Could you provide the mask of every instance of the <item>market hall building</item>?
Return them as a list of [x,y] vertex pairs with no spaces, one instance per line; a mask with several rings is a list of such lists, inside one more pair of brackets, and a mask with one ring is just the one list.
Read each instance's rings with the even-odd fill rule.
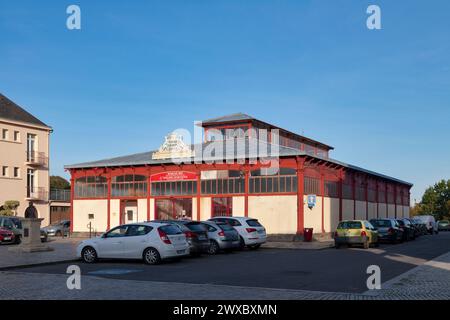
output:
[[[340,220],[394,217],[409,217],[411,183],[351,165],[332,159],[329,155],[333,147],[278,127],[244,114],[240,113],[202,121],[199,125],[203,128],[203,144],[185,144],[177,134],[169,134],[159,150],[114,158],[65,166],[71,175],[72,209],[72,232],[88,232],[90,227],[96,232],[102,232],[120,224],[160,219],[177,219],[182,216],[197,220],[206,220],[216,215],[247,216],[259,219],[270,235],[302,235],[305,228],[313,228],[315,233],[333,233]],[[215,150],[211,159],[202,155],[213,145],[234,146],[232,154]],[[274,162],[258,157],[261,153],[276,154],[278,170],[271,168]],[[269,133],[276,132],[277,136]]]

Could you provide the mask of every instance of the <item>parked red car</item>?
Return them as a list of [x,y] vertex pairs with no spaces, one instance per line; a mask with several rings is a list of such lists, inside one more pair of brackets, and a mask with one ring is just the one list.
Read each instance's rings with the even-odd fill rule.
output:
[[14,233],[11,231],[7,229],[0,227],[0,243],[13,243],[15,239]]

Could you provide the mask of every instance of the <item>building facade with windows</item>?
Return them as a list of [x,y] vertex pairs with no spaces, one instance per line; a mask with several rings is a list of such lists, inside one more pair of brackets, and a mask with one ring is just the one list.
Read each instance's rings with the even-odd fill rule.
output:
[[49,184],[49,143],[51,128],[0,93],[0,207],[5,201],[12,200],[16,200],[20,202],[18,209],[18,216],[23,216],[29,202],[32,201],[36,207],[40,218],[44,218],[43,224],[49,223],[49,204],[48,200]]
[[72,226],[74,232],[87,232],[90,225],[96,232],[102,232],[120,224],[157,219],[176,219],[183,216],[198,220],[205,220],[216,215],[239,216],[248,216],[259,219],[269,234],[287,235],[302,234],[305,228],[313,228],[315,233],[329,233],[334,231],[339,221],[345,219],[368,219],[376,217],[409,217],[409,211],[411,183],[341,162],[329,157],[333,147],[267,123],[241,113],[203,121],[200,125],[203,129],[203,144],[188,144],[175,134],[169,134],[159,150],[109,159],[65,166],[71,172]]

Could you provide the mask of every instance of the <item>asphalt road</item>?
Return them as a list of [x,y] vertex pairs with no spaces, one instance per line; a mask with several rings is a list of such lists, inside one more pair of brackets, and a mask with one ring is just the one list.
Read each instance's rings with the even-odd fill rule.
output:
[[351,292],[360,293],[366,291],[367,267],[371,265],[378,265],[381,269],[382,283],[409,270],[415,266],[449,251],[450,247],[450,232],[442,232],[438,235],[432,235],[423,236],[413,241],[395,245],[383,244],[378,248],[366,250],[357,248],[347,249],[303,250],[281,249],[261,249],[257,251],[246,251],[195,258],[187,258],[177,262],[167,262],[157,266],[148,266],[138,261],[102,261],[95,264],[73,263],[66,263],[18,269],[13,271],[38,273],[65,274],[69,264],[79,264],[83,275],[95,276],[118,279],[204,284],[214,284],[236,286],[307,290],[337,292]]

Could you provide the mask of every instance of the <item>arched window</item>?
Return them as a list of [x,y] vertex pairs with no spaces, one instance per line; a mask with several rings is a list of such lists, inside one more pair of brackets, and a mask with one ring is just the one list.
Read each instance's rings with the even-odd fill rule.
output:
[[116,176],[112,178],[111,193],[111,197],[146,197],[147,193],[147,177],[143,175],[136,175],[130,174],[128,175]]
[[75,181],[74,198],[103,198],[107,197],[107,181],[106,177],[98,176],[88,176],[86,177],[81,177],[76,179]]

